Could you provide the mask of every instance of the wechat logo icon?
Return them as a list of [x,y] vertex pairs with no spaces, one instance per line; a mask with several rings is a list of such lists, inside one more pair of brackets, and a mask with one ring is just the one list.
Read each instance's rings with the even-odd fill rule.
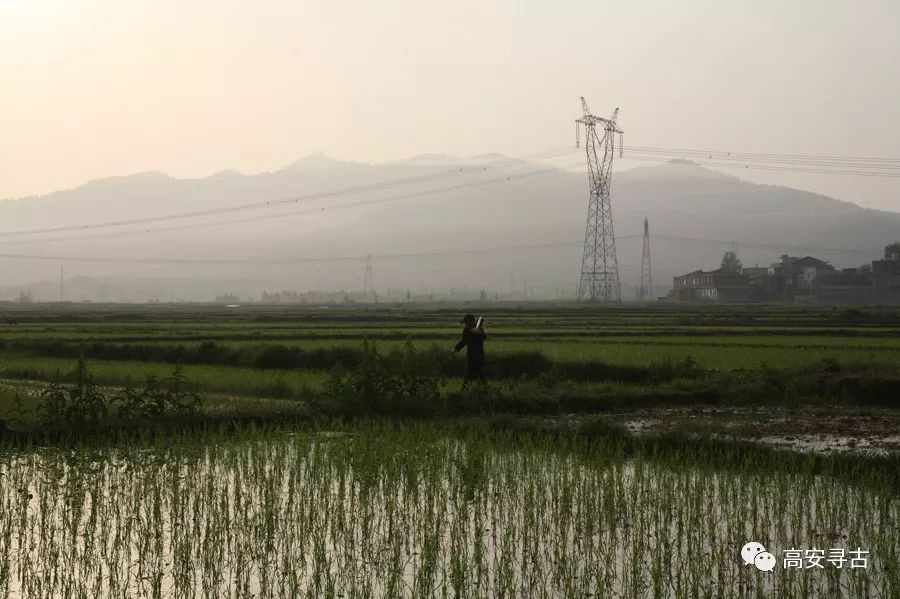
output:
[[768,572],[774,570],[775,566],[775,558],[773,554],[766,551],[765,547],[761,543],[751,541],[745,544],[741,550],[741,557],[745,565],[754,565],[759,571]]

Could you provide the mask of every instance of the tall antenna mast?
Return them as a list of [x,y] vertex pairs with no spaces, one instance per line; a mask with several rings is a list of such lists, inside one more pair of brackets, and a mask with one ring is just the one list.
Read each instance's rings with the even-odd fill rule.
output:
[[[615,109],[610,119],[598,117],[591,114],[586,101],[582,96],[583,117],[576,120],[576,143],[580,146],[580,124],[586,129],[584,139],[589,171],[590,195],[586,224],[582,265],[577,300],[599,301],[604,303],[621,302],[621,297],[610,196],[611,169],[615,147],[615,134],[619,133],[620,153],[623,131],[618,128],[616,121],[619,109]],[[602,137],[598,134],[597,125],[602,133]]]
[[644,223],[643,250],[642,257],[640,293],[639,299],[642,301],[653,299],[653,289],[651,267],[650,238],[648,221],[645,216]]

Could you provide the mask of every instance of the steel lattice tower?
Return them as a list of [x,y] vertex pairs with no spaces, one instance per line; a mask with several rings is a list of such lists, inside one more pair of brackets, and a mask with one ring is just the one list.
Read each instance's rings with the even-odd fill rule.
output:
[[640,295],[639,298],[642,301],[649,299],[653,299],[653,290],[651,268],[650,237],[648,219],[645,216],[644,224],[643,247],[641,273]]
[[372,296],[373,301],[377,302],[377,296],[374,287],[373,282],[372,269],[371,256],[369,253],[366,257],[366,262],[363,289],[363,294]]
[[[582,98],[583,117],[576,120],[576,131],[577,145],[580,145],[580,124],[585,126],[585,144],[589,172],[590,194],[585,234],[583,256],[578,295],[579,300],[601,301],[605,303],[620,302],[621,298],[610,197],[610,184],[615,142],[615,133],[619,134],[621,152],[622,131],[616,125],[618,107],[609,120],[592,115],[584,98]],[[602,132],[602,137],[597,133],[598,124]]]

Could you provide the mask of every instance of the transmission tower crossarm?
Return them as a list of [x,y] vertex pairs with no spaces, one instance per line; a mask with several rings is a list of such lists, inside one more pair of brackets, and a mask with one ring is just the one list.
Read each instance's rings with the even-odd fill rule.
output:
[[581,118],[575,120],[576,123],[580,123],[587,126],[592,125],[601,124],[606,131],[613,132],[621,134],[624,133],[617,125],[616,120],[619,110],[617,107],[610,119],[599,117],[589,113],[585,113]]

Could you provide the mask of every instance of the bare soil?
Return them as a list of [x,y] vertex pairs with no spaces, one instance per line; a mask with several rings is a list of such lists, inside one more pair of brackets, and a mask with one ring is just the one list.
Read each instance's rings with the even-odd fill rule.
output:
[[827,453],[834,452],[889,453],[900,452],[900,411],[887,409],[855,408],[843,406],[751,407],[706,407],[660,408],[621,413],[616,415],[633,433],[644,435],[658,434],[673,431],[702,434],[754,441],[769,445],[803,451]]

